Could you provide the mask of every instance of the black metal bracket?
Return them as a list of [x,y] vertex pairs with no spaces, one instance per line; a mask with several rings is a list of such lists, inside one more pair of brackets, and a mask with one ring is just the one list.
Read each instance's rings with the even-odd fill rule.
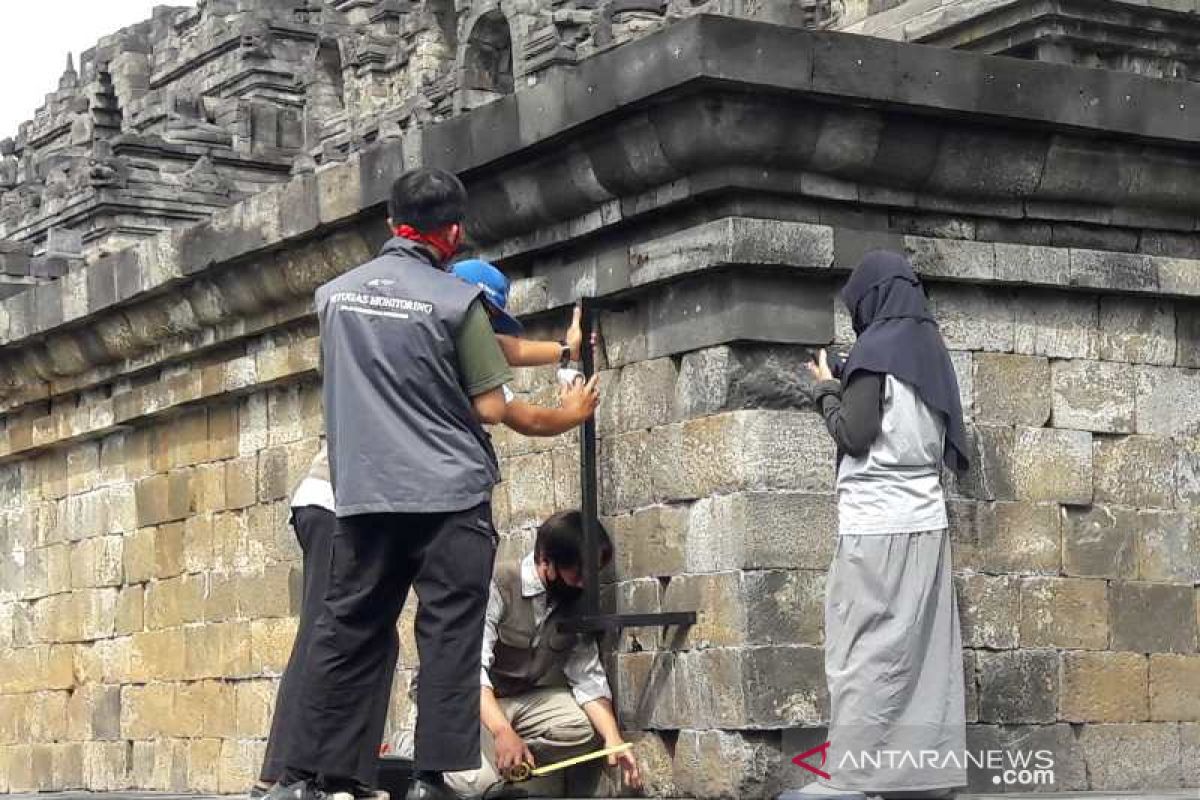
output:
[[[563,629],[578,632],[598,632],[633,627],[686,626],[696,623],[696,612],[685,611],[633,614],[602,614],[599,607],[600,567],[597,559],[598,517],[597,451],[595,422],[592,418],[581,427],[581,497],[584,540],[583,567],[585,582],[581,613],[560,623]],[[584,345],[582,349],[582,371],[590,378],[595,372],[594,354],[591,343],[594,326],[593,313],[598,308],[611,306],[591,298],[581,298],[581,321]]]

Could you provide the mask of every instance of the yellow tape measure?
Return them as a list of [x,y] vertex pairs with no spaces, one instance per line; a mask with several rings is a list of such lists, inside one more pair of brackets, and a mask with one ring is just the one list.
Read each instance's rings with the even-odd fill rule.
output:
[[634,746],[628,742],[620,745],[600,750],[547,765],[542,767],[534,768],[528,764],[524,763],[505,771],[503,778],[508,782],[513,783],[524,781],[572,766],[589,761],[628,751]]

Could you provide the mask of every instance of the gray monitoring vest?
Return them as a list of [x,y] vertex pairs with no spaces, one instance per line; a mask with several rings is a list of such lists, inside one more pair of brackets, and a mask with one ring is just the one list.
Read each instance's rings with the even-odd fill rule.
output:
[[431,265],[429,259],[409,241],[394,238],[385,244],[379,257],[318,288],[315,299],[320,324],[324,403],[330,467],[338,517],[372,513],[441,513],[465,510],[488,500],[500,473],[487,434],[477,420],[459,375],[456,336],[480,290]]

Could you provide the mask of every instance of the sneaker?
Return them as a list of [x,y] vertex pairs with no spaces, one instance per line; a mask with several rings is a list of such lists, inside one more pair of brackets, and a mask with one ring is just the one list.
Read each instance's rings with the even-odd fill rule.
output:
[[414,777],[409,784],[406,800],[459,800],[458,795],[445,785],[436,785]]
[[390,800],[390,793],[386,791],[373,789],[369,787],[361,785],[356,785],[352,791],[343,791],[327,792],[325,796],[327,800]]
[[248,800],[263,800],[269,792],[272,786],[261,783],[255,783],[249,791],[248,794]]
[[328,795],[311,782],[303,780],[286,786],[281,783],[277,783],[263,796],[263,800],[327,800]]

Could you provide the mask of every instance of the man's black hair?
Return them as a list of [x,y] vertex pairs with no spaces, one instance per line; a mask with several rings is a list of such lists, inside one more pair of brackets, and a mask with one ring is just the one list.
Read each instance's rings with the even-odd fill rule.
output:
[[[557,567],[570,568],[582,567],[584,538],[582,514],[578,509],[556,513],[544,521],[537,531],[534,551],[535,559],[548,561]],[[599,546],[598,551],[600,565],[604,566],[611,560],[613,552],[612,542],[606,529],[597,520],[596,531]]]
[[393,225],[408,225],[423,233],[432,232],[449,225],[462,222],[467,212],[467,192],[461,181],[453,174],[444,170],[432,168],[419,168],[403,174],[393,182],[389,204],[389,214]]

